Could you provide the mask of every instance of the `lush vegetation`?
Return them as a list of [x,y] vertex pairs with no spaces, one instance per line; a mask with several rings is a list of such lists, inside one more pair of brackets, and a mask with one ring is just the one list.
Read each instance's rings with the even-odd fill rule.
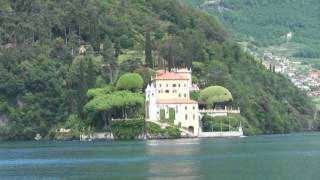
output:
[[132,119],[128,120],[120,120],[112,121],[112,132],[115,138],[118,139],[124,139],[126,140],[131,139],[135,139],[144,134],[145,130],[145,123],[144,119]]
[[230,32],[236,37],[238,41],[244,41],[251,42],[256,45],[261,46],[278,45],[287,41],[285,35],[290,32],[293,32],[293,38],[291,41],[303,44],[307,46],[306,48],[299,49],[295,56],[298,57],[306,57],[311,58],[316,57],[320,57],[320,47],[318,41],[320,38],[318,31],[320,29],[320,25],[318,22],[318,10],[320,7],[320,2],[316,0],[301,1],[283,0],[279,1],[279,0],[223,0],[219,3],[214,5],[202,5],[207,0],[187,0],[192,4],[213,14],[214,14],[222,20]]
[[120,120],[112,121],[112,132],[115,138],[118,139],[122,140],[135,139],[140,138],[140,139],[144,138],[145,134],[148,138],[179,138],[181,133],[178,127],[172,126],[167,126],[166,128],[162,128],[158,125],[152,122],[145,122],[144,119],[131,119],[127,120],[123,119],[124,120]]
[[245,118],[240,115],[229,114],[228,116],[224,117],[213,117],[206,115],[204,116],[202,120],[203,126],[203,131],[209,132],[220,131],[231,131],[238,130],[240,123],[244,131],[244,134],[249,135],[255,134],[259,133],[260,130],[253,127],[249,124]]
[[127,73],[123,75],[122,75],[117,82],[116,87],[118,88],[116,89],[124,90],[137,91],[141,91],[143,86],[143,80],[141,76],[139,74],[135,73]]
[[[166,67],[192,67],[194,71],[194,79],[202,88],[213,85],[223,86],[230,90],[234,99],[233,104],[241,107],[242,114],[250,125],[264,133],[278,133],[302,130],[306,127],[307,121],[312,118],[313,109],[309,100],[283,77],[271,73],[240,49],[228,36],[225,29],[212,17],[177,1],[167,0],[145,0],[129,1],[125,0],[57,1],[50,0],[44,1],[23,0],[16,1],[2,0],[0,4],[0,115],[0,134],[2,139],[31,139],[38,133],[45,137],[56,129],[62,127],[71,128],[76,134],[80,130],[97,130],[107,128],[111,118],[132,118],[143,117],[143,96],[141,92],[134,92],[116,89],[116,80],[125,73],[137,73],[147,82],[154,70]],[[175,134],[176,130],[171,128],[169,132]]]
[[211,86],[202,90],[200,93],[199,101],[200,101],[207,105],[208,108],[212,108],[214,109],[217,103],[229,102],[233,100],[232,95],[229,90],[223,87],[219,86]]

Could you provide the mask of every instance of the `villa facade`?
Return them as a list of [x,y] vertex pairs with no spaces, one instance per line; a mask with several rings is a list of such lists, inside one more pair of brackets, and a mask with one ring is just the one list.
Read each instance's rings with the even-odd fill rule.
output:
[[184,68],[186,69],[172,69],[170,72],[165,70],[161,70],[157,71],[156,75],[151,79],[151,84],[147,86],[145,91],[146,99],[146,118],[151,121],[165,122],[169,122],[179,126],[195,136],[199,136],[200,128],[200,123],[198,102],[190,99],[190,91],[197,89],[192,83],[192,73],[191,69]]

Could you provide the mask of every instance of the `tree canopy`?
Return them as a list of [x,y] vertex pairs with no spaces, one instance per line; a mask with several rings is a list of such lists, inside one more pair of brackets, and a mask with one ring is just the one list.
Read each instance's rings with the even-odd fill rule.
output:
[[233,100],[232,95],[229,90],[221,86],[211,86],[204,89],[200,92],[200,95],[199,100],[203,102],[209,106],[209,107],[214,106],[215,106],[215,104],[223,102],[228,102]]
[[143,80],[141,76],[139,74],[135,73],[127,73],[123,75],[118,79],[118,80],[116,85],[117,89],[122,90],[139,91],[141,91],[143,86]]

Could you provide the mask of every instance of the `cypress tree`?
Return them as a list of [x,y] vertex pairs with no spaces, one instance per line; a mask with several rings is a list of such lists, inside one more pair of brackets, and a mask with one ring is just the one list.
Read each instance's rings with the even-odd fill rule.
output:
[[145,61],[148,67],[153,68],[154,64],[153,66],[152,50],[152,44],[150,34],[150,30],[148,30],[146,31],[145,40]]
[[80,62],[79,73],[79,80],[78,85],[77,98],[78,96],[77,105],[77,109],[81,119],[85,118],[84,117],[84,113],[83,108],[87,102],[87,98],[86,94],[87,90],[87,84],[85,78],[85,71],[83,63],[83,59],[82,58]]
[[87,84],[88,88],[93,88],[95,86],[96,76],[94,69],[94,65],[92,61],[92,57],[88,57],[88,72],[86,80],[87,78]]

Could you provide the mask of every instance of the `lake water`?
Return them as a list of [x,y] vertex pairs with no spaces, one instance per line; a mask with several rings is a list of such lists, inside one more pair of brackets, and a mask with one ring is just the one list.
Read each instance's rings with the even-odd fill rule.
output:
[[89,142],[0,142],[0,179],[204,179],[227,180],[320,180],[320,133],[300,133],[298,134],[262,136],[230,139],[224,138],[164,140],[138,141],[111,141]]

